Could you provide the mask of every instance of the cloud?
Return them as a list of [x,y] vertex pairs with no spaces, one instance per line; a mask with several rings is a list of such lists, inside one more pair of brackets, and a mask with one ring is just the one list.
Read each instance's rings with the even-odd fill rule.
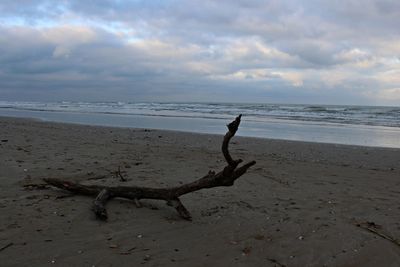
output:
[[376,79],[381,82],[385,84],[399,85],[400,83],[400,69],[393,69],[383,72],[377,73],[375,76]]
[[295,87],[302,86],[303,84],[303,78],[302,74],[298,72],[284,71],[271,71],[267,69],[245,69],[247,70],[242,70],[232,73],[224,75],[215,75],[211,78],[222,80],[240,81],[249,83],[250,82],[270,81],[270,80],[274,81],[287,82],[291,85]]
[[383,89],[376,91],[377,90],[366,91],[362,93],[368,98],[371,99],[375,99],[375,103],[373,104],[377,104],[396,105],[400,100],[400,88],[386,88],[388,89]]
[[400,104],[400,100],[396,96],[400,83],[400,50],[399,45],[400,5],[398,1],[352,0],[341,3],[326,0],[320,1],[250,1],[206,0],[196,3],[195,8],[190,1],[132,1],[100,0],[95,2],[71,0],[52,1],[46,0],[16,0],[8,3],[0,3],[0,91],[3,97],[11,99],[36,97],[53,99],[76,98],[129,98],[133,100],[170,100],[175,98],[184,101],[215,100],[214,94],[224,101],[247,101],[269,101],[292,102],[305,101],[330,103],[344,99],[355,104],[382,103]]

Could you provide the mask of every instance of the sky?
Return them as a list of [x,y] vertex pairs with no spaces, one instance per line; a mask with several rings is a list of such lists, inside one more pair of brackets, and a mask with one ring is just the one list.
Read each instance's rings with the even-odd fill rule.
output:
[[14,0],[0,2],[0,100],[19,101],[90,101],[235,102],[348,104],[363,105],[400,105],[400,0],[352,0],[340,1],[324,0],[292,1],[278,0],[262,1],[240,0],[165,1],[111,0]]

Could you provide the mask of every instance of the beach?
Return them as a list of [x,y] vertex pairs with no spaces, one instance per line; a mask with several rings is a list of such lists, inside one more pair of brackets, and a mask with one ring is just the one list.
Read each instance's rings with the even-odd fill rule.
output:
[[[193,217],[191,222],[182,220],[173,208],[166,205],[164,201],[142,200],[143,208],[138,208],[130,201],[116,198],[107,204],[109,218],[107,222],[97,220],[91,211],[92,197],[71,195],[67,192],[43,185],[43,178],[61,178],[86,184],[161,187],[175,186],[201,178],[210,170],[221,171],[225,164],[220,148],[224,132],[219,135],[147,129],[119,128],[59,123],[18,118],[0,117],[0,266],[252,266],[400,266],[400,247],[394,240],[400,240],[400,149],[343,145],[243,137],[233,137],[230,147],[232,156],[246,161],[257,160],[256,164],[230,187],[217,187],[188,194],[181,199]],[[115,173],[119,169],[127,181],[123,183]]]
[[0,101],[0,116],[40,119],[46,121],[100,126],[155,129],[212,134],[220,134],[224,132],[226,123],[239,114],[244,115],[240,130],[237,135],[241,136],[296,141],[379,147],[400,148],[400,107],[358,106],[275,104],[233,103],[163,103],[152,102],[146,103],[122,102],[19,102]]

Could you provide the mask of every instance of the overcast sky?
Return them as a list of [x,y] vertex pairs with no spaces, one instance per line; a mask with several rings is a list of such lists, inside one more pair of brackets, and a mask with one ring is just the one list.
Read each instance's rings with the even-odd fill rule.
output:
[[75,0],[14,0],[0,2],[0,100],[23,100],[46,101],[73,100],[91,101],[199,101],[348,104],[400,105],[400,0],[287,1],[277,0],[269,1],[231,0],[173,1]]

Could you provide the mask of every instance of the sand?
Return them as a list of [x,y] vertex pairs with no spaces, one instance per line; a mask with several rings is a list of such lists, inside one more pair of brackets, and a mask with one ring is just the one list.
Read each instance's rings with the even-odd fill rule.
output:
[[[83,196],[71,196],[67,192],[52,188],[43,188],[34,185],[42,184],[41,178],[48,177],[64,178],[89,184],[164,186],[178,185],[201,177],[211,170],[219,170],[225,165],[220,150],[222,136],[154,130],[99,127],[44,122],[2,117],[0,121],[0,266],[283,266],[400,266],[400,247],[382,236],[400,239],[400,150],[236,137],[231,142],[231,155],[246,160],[257,160],[256,164],[231,187],[222,187],[199,191],[183,196],[182,200],[193,216],[193,222],[183,221],[174,210],[162,201],[143,200],[144,208],[136,208],[131,201],[116,198],[107,205],[109,216],[108,222],[97,221],[90,209],[92,198]],[[128,181],[123,183],[113,174],[119,167]],[[381,236],[356,225],[361,223],[377,229]]]

